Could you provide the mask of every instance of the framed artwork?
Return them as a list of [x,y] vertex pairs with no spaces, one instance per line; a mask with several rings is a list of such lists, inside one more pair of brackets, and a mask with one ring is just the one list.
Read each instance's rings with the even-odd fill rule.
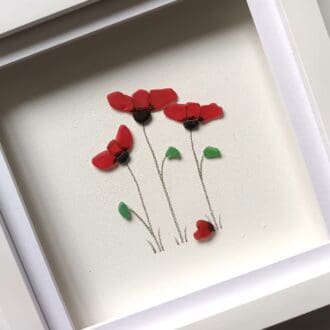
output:
[[280,290],[329,272],[330,172],[326,139],[318,120],[319,98],[312,99],[306,84],[308,80],[295,53],[284,14],[291,11],[280,1],[206,1],[194,0],[177,2],[132,19],[130,15],[122,18],[123,22],[82,39],[74,41],[1,69],[0,82],[1,115],[0,119],[1,155],[0,208],[47,324],[52,329],[142,329],[180,328]]

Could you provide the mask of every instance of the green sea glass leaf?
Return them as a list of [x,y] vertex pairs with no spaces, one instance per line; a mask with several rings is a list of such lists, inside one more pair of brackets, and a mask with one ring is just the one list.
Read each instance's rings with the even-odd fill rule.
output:
[[180,151],[176,148],[171,146],[171,147],[168,148],[165,155],[169,160],[176,159],[181,159],[181,155]]
[[121,215],[121,216],[127,220],[131,220],[132,216],[131,210],[130,209],[124,202],[120,202],[118,206],[118,211]]
[[222,156],[220,150],[218,148],[210,146],[207,146],[203,151],[204,156],[208,159],[219,158]]

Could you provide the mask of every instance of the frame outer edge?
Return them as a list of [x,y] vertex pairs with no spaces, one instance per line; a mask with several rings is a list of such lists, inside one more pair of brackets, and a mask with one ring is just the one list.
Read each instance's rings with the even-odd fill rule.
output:
[[[304,75],[297,61],[297,57],[294,46],[290,38],[285,14],[281,5],[281,0],[247,0],[259,36],[264,50],[276,81],[278,88],[288,112],[300,150],[305,162],[309,175],[312,180],[313,188],[320,206],[321,212],[326,223],[328,231],[330,228],[330,174],[329,159],[327,151],[327,146],[320,130],[316,116],[320,112],[316,108],[317,104],[312,100],[304,82]],[[308,130],[304,129],[309,126]]]
[[[175,324],[181,326],[189,323],[186,319],[193,315],[196,320],[233,308],[238,301],[242,303],[257,299],[270,293],[269,291],[276,292],[298,283],[322,274],[329,273],[329,254],[330,244],[324,246],[251,272],[238,277],[175,300],[123,319],[94,326],[87,329],[128,329],[127,325],[134,325],[136,329],[155,329],[155,325],[160,326],[156,329],[168,329]],[[326,151],[312,111],[312,106],[302,82],[300,72],[294,57],[292,48],[288,39],[280,12],[278,0],[247,0],[251,12],[266,54],[273,70],[278,84],[282,87],[280,91],[287,107],[310,175],[315,183],[314,187],[324,216],[329,222],[330,210],[330,173]],[[42,251],[21,198],[17,191],[17,187],[11,173],[5,157],[0,152],[0,172],[7,174],[0,178],[0,205],[9,230],[27,273],[33,288],[50,328],[56,330],[72,330],[73,326]],[[306,133],[304,129],[308,125],[312,133]],[[199,314],[201,306],[204,313]],[[287,71],[288,66],[293,69]]]
[[0,176],[0,208],[4,222],[23,267],[27,280],[27,284],[39,305],[36,307],[41,310],[48,327],[53,330],[73,330],[74,328],[62,298],[40,244],[17,186],[4,154],[2,147],[0,149],[0,173],[5,174]]

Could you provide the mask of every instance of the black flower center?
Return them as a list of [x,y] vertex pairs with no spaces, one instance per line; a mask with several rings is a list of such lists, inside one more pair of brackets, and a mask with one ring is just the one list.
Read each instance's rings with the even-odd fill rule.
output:
[[208,229],[213,232],[215,232],[215,228],[213,224],[209,222],[208,225]]
[[198,128],[199,124],[199,119],[193,118],[192,119],[188,119],[183,122],[184,127],[188,130],[193,130]]
[[150,121],[151,119],[151,111],[153,110],[150,106],[149,108],[139,109],[134,109],[133,112],[133,117],[137,123],[144,124]]
[[122,151],[121,153],[116,156],[116,159],[118,163],[122,164],[126,164],[129,160],[130,157],[128,151]]

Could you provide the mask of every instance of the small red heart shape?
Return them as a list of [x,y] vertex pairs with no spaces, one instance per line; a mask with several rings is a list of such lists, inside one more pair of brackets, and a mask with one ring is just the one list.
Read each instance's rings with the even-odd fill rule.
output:
[[196,225],[197,229],[194,233],[194,238],[198,241],[205,241],[210,239],[214,236],[215,230],[213,224],[205,220],[197,220]]

